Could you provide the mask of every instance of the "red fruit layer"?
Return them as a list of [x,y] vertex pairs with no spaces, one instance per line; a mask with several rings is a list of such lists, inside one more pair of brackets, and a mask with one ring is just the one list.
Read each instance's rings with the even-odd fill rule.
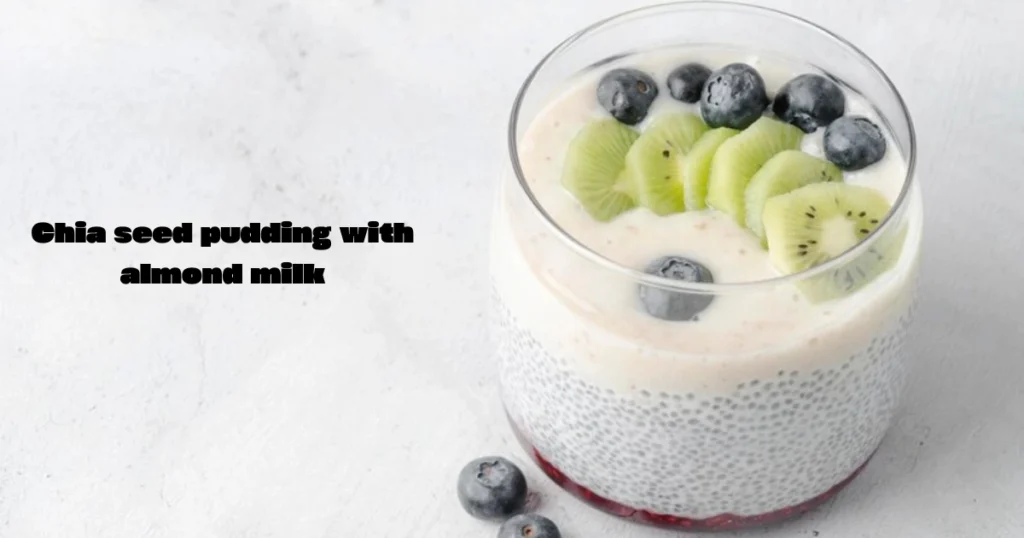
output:
[[654,513],[649,511],[632,508],[603,497],[583,486],[574,482],[547,460],[533,447],[529,444],[513,424],[513,429],[519,441],[545,473],[559,486],[589,504],[612,515],[650,525],[666,528],[696,532],[732,530],[773,525],[800,516],[830,499],[851,482],[861,472],[868,462],[864,463],[849,476],[823,493],[799,504],[764,514],[745,516],[730,514],[722,514],[702,519],[697,519]]

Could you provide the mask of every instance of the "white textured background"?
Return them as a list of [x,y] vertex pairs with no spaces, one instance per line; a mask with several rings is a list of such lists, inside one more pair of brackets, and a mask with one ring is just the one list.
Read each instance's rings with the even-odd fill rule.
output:
[[[563,37],[598,18],[642,4],[631,0],[293,0],[1,0],[0,5],[0,294],[0,537],[173,538],[493,537],[497,529],[463,515],[454,496],[454,477],[465,460],[485,453],[506,453],[524,461],[500,414],[485,332],[487,211],[502,161],[506,116],[518,85],[534,63]],[[1024,38],[1024,6],[1005,0],[829,1],[765,1],[835,29],[871,54],[900,86],[917,122],[927,221],[923,301],[912,347],[920,360],[901,417],[868,470],[835,501],[796,523],[757,536],[848,538],[1021,537],[1024,533],[1024,338],[1022,329],[1024,254]],[[340,245],[321,253],[306,246],[36,245],[28,235],[33,222],[78,220],[98,225],[234,224],[287,219],[303,224],[356,225],[371,219],[408,222],[417,229],[414,245]],[[127,287],[117,283],[120,267],[146,262],[160,265],[273,264],[286,260],[327,266],[327,286]],[[567,538],[648,538],[669,533],[627,525],[583,506],[526,466],[546,514],[559,522]]]

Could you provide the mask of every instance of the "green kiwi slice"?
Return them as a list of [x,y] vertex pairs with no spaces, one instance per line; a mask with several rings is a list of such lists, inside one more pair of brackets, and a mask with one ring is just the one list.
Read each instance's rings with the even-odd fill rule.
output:
[[[788,193],[770,198],[765,205],[763,219],[769,250],[769,257],[779,270],[785,273],[796,273],[821,264],[842,254],[859,243],[879,226],[889,212],[891,206],[885,196],[875,189],[838,182],[811,183]],[[898,258],[905,231],[880,238],[869,250],[836,269],[801,282],[800,287],[812,301],[823,301],[847,295],[862,287],[893,265]]]
[[593,122],[585,126],[569,144],[562,175],[562,184],[581,204],[590,216],[599,221],[606,222],[627,211],[636,207],[635,187],[625,165],[626,155],[639,136],[637,132],[614,119],[610,118]]
[[764,242],[765,234],[762,218],[765,204],[772,197],[789,192],[812,183],[842,181],[843,173],[836,165],[798,150],[787,150],[774,155],[751,179],[745,191],[746,227]]
[[692,147],[684,160],[682,168],[683,192],[686,211],[691,211],[705,209],[709,175],[713,157],[724,141],[740,133],[740,131],[725,127],[723,127],[706,131]]
[[804,135],[799,128],[768,117],[762,117],[745,130],[722,143],[712,160],[708,186],[707,205],[731,215],[740,226],[744,226],[746,218],[745,203],[745,190],[754,174],[773,156],[783,151],[798,148]]
[[633,145],[626,157],[627,168],[635,183],[638,202],[658,215],[666,215],[685,211],[683,168],[684,158],[696,142],[709,128],[700,117],[689,113],[673,113],[656,118]]

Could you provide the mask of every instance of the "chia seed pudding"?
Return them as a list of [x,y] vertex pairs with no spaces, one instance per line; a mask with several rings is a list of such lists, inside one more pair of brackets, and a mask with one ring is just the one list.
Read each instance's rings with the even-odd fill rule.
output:
[[[810,508],[850,480],[877,449],[898,407],[907,372],[906,334],[914,312],[922,218],[917,185],[908,185],[908,159],[880,112],[862,95],[809,64],[733,48],[700,46],[645,50],[586,69],[561,83],[515,137],[519,175],[511,174],[501,182],[492,231],[492,283],[503,404],[519,437],[544,470],[564,486],[614,514],[684,528],[730,528],[782,519]],[[892,210],[871,220],[879,232],[852,224],[849,238],[829,227],[798,226],[788,220],[813,218],[827,210],[814,207],[790,219],[785,213],[832,180],[839,188],[869,190]],[[807,179],[814,186],[776,186],[787,181],[758,178],[773,162],[725,162],[755,152],[748,148],[760,121],[787,124],[791,156],[836,172],[837,179]],[[758,118],[725,120],[704,110],[709,88],[727,65],[743,64],[762,78],[769,105],[751,97]],[[843,140],[836,114],[808,105],[810,116],[789,112],[808,97],[786,83],[808,73],[827,78],[840,92],[840,115],[864,119],[883,136],[862,143],[884,143],[880,157],[874,147],[857,152],[858,132]],[[790,197],[785,204],[768,199],[757,228],[730,209],[732,186],[716,185],[751,171],[741,181],[776,183],[772,196]],[[750,135],[744,145],[727,141],[709,156],[706,203],[691,204],[692,180],[675,176],[701,169],[686,160],[716,128],[732,129],[727,137]],[[645,163],[639,146],[670,116],[695,126],[693,146],[666,135],[666,159],[670,150],[680,153],[677,164]],[[672,282],[643,280],[659,263],[692,263],[709,275],[705,281],[689,275],[673,289]],[[625,173],[604,183],[576,173],[582,157],[620,163]],[[588,127],[619,119],[607,129],[628,141],[614,154],[619,138],[580,149]],[[690,311],[668,320],[669,298],[691,294]],[[813,265],[797,266],[810,248],[840,242]],[[861,280],[822,298],[811,283]],[[665,182],[681,181],[676,190],[637,175],[665,169]],[[672,80],[674,71],[689,64],[685,77],[695,73],[697,89],[688,80]],[[788,235],[815,230],[784,253]],[[856,209],[838,213],[835,222],[854,222]],[[866,258],[888,258],[864,272]],[[835,204],[856,204],[836,190]],[[749,210],[752,186],[739,200]],[[655,84],[656,97],[639,95]]]

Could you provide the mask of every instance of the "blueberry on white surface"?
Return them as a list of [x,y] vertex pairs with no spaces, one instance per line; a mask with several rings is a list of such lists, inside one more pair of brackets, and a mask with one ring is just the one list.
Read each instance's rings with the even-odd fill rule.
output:
[[499,529],[498,538],[561,538],[560,532],[557,526],[549,519],[538,514],[523,514],[511,518],[504,523]]
[[524,474],[515,464],[499,456],[475,459],[467,464],[459,474],[457,487],[458,497],[463,508],[474,517],[487,520],[502,520],[521,511],[527,500],[527,484]]

